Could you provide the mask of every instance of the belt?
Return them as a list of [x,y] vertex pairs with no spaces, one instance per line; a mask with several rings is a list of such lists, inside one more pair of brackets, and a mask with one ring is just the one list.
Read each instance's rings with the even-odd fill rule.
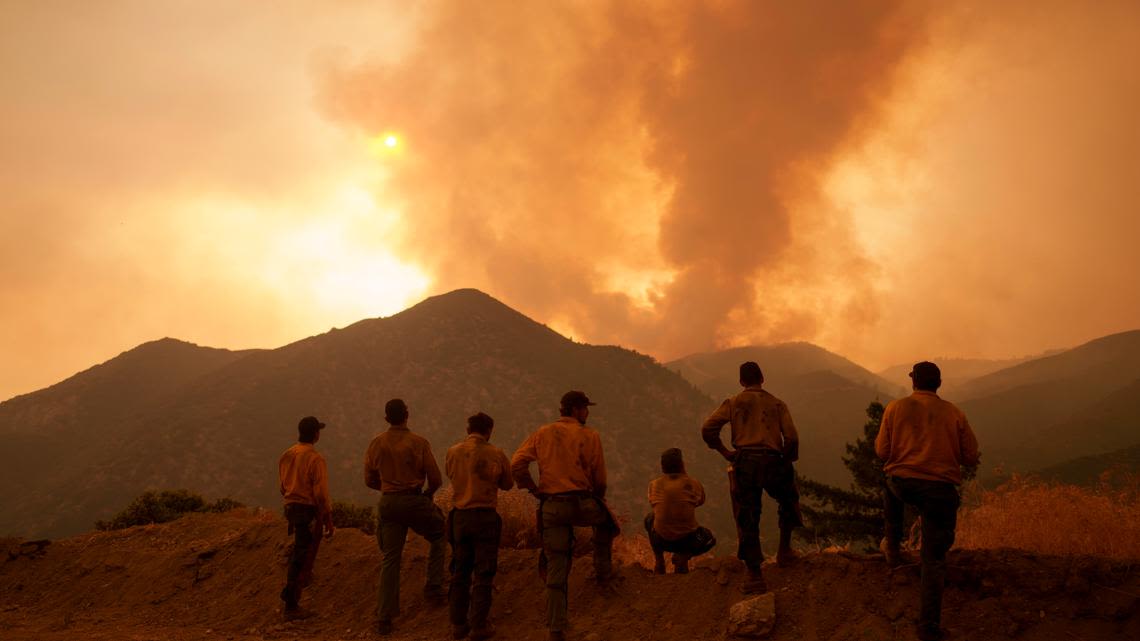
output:
[[769,448],[756,448],[746,447],[744,448],[738,448],[739,452],[744,455],[783,457],[783,452]]
[[420,488],[415,488],[411,489],[392,491],[383,491],[382,495],[388,496],[395,495],[421,495],[422,493]]
[[545,500],[550,501],[562,501],[577,500],[583,498],[590,498],[594,496],[591,492],[584,490],[579,490],[575,491],[565,492],[548,495]]

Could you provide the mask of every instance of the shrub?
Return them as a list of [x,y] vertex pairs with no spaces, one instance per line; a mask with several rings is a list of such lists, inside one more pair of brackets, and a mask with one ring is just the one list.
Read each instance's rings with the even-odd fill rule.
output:
[[1016,475],[993,491],[976,490],[967,494],[964,509],[959,518],[956,541],[960,548],[988,548],[1007,547],[1048,554],[1065,555],[1088,554],[1119,559],[1140,559],[1140,477],[1132,475],[1122,483],[1118,477],[1093,487],[1085,487],[1046,482],[1035,478]]
[[202,496],[184,489],[177,490],[149,491],[135,498],[128,506],[109,521],[97,521],[94,526],[100,530],[115,530],[140,525],[168,522],[178,518],[184,514],[194,512],[222,512],[242,506],[242,504],[230,498],[224,498],[208,504]]
[[356,528],[369,535],[374,535],[376,531],[376,516],[371,506],[361,506],[341,501],[334,501],[332,505],[332,515],[333,525],[337,528]]

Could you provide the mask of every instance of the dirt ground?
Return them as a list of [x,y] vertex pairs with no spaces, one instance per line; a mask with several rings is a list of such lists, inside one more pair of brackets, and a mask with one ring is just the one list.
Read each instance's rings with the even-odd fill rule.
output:
[[[240,512],[188,516],[173,523],[82,535],[43,546],[8,540],[0,549],[0,639],[57,641],[79,639],[143,641],[158,640],[328,640],[378,638],[374,632],[379,556],[374,539],[356,530],[340,530],[320,548],[314,583],[302,600],[317,616],[300,622],[283,623],[279,598],[290,541],[284,522],[277,514]],[[955,551],[950,556],[943,620],[951,640],[1049,640],[1140,639],[1140,563],[1123,563],[1087,557],[1045,557],[1011,550]],[[570,588],[571,639],[587,641],[681,641],[724,638],[726,611],[739,600],[743,569],[732,556],[701,559],[689,575],[653,576],[636,544],[620,541],[616,555],[624,580],[615,594],[600,594],[590,580],[589,557],[575,561]],[[912,639],[918,603],[918,566],[906,566],[890,572],[880,557],[820,552],[805,554],[792,568],[765,567],[766,579],[776,594],[777,618],[773,639],[887,641]],[[544,639],[544,592],[535,571],[535,550],[502,550],[492,616],[502,640],[537,641]],[[426,606],[422,598],[426,544],[413,536],[404,556],[403,610],[391,639],[424,641],[451,638],[445,608]]]

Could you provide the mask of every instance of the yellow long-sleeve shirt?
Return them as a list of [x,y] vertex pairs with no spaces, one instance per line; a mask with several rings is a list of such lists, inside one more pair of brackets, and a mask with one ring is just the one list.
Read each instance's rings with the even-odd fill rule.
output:
[[798,434],[786,404],[757,385],[747,387],[737,395],[724,401],[721,405],[702,425],[702,437],[711,447],[720,442],[720,432],[726,423],[731,425],[731,443],[734,448],[760,448],[769,449],[789,455],[793,461],[798,457]]
[[[573,417],[562,417],[556,422],[542,426],[525,440],[512,457],[511,464],[512,475],[521,489],[536,489],[541,494],[554,494],[577,491],[586,491],[602,497],[605,493],[607,480],[605,463],[600,436],[596,430],[581,424]],[[535,460],[538,464],[540,482],[536,485],[529,471],[529,464]]]
[[310,443],[297,443],[284,452],[279,460],[279,488],[285,503],[298,503],[316,506],[321,514],[330,514],[331,510],[326,462],[321,454],[315,450],[314,445]]
[[953,404],[928,391],[915,391],[912,395],[890,402],[885,410],[875,445],[877,455],[885,462],[884,471],[889,475],[947,482],[958,484],[962,482],[960,466],[978,465],[980,458],[977,440],[964,414]]
[[498,490],[510,490],[513,486],[510,462],[501,449],[490,444],[485,437],[479,434],[470,434],[467,438],[448,449],[445,460],[445,471],[453,486],[453,506],[457,509],[486,508],[496,508]]

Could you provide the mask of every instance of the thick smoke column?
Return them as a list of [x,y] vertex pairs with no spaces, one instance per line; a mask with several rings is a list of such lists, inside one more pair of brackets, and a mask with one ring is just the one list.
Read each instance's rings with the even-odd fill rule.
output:
[[818,180],[838,153],[858,142],[893,79],[892,73],[922,34],[922,18],[888,1],[779,3],[731,1],[677,8],[671,5],[446,2],[427,21],[415,48],[397,64],[330,63],[324,71],[323,103],[328,114],[370,135],[393,129],[402,132],[408,152],[391,162],[382,200],[397,200],[406,217],[400,252],[433,272],[441,289],[464,285],[484,288],[532,314],[572,328],[576,335],[592,341],[618,341],[668,357],[733,341],[814,337],[822,316],[851,315],[851,322],[864,322],[876,312],[851,305],[869,289],[859,248],[847,240],[844,217],[819,209]]

